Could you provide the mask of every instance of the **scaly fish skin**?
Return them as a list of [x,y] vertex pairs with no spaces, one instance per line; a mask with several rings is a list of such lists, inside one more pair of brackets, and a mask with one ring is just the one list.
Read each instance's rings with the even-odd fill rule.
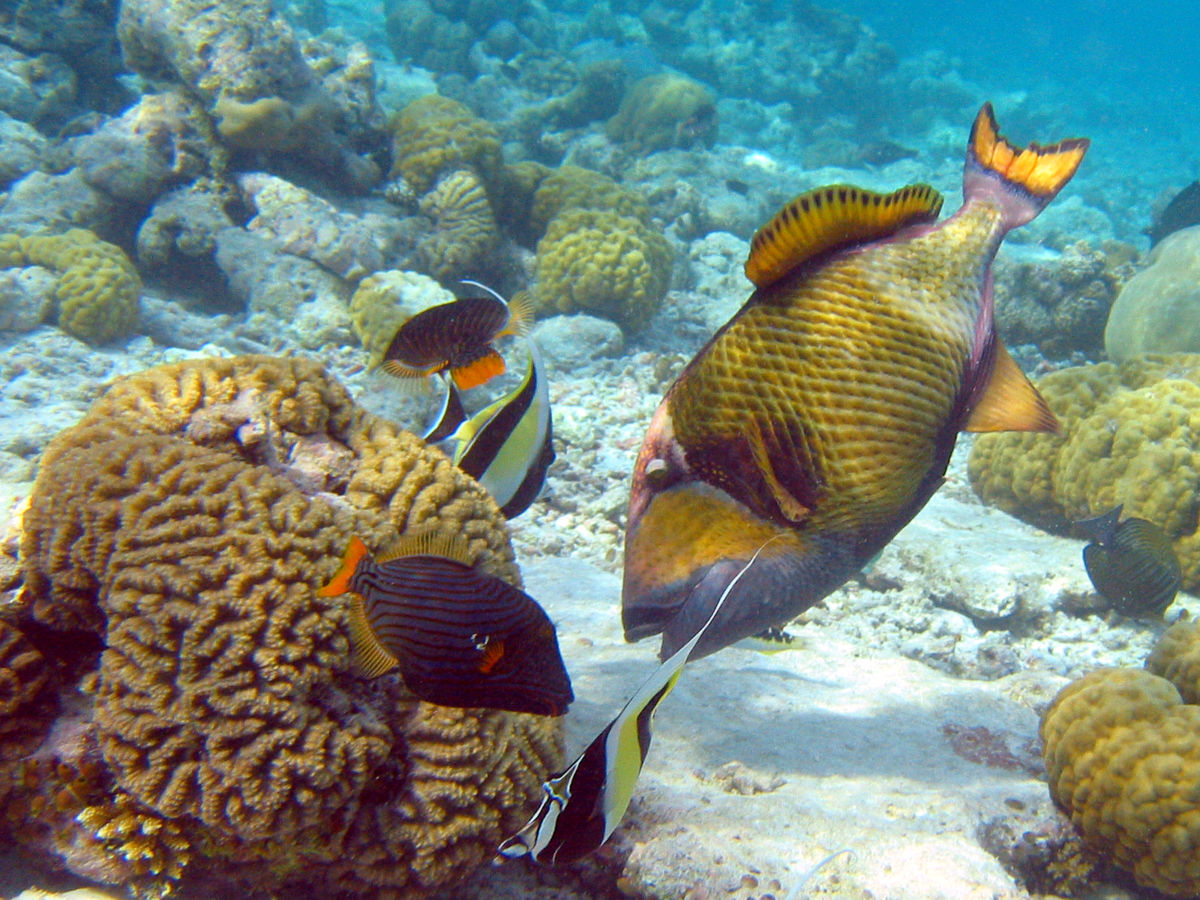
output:
[[[882,237],[810,256],[777,279],[766,282],[685,369],[657,410],[635,468],[627,534],[623,617],[628,640],[663,632],[662,656],[669,656],[703,624],[727,581],[768,537],[777,536],[693,652],[698,657],[790,619],[849,579],[911,519],[940,485],[957,437],[981,399],[1002,350],[994,336],[990,264],[1007,230],[1032,218],[1074,171],[1073,166],[1051,191],[1013,192],[1008,181],[985,171],[970,157],[964,179],[966,202],[956,214],[941,224],[907,224]],[[1063,142],[1063,150],[1082,154],[1085,142]]]

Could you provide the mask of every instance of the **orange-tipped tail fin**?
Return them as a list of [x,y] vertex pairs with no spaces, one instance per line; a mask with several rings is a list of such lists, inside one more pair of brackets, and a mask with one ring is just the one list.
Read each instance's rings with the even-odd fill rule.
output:
[[969,142],[969,153],[979,165],[1000,175],[1007,181],[1019,185],[1038,197],[1052,198],[1075,173],[1089,146],[1089,141],[1084,138],[1063,140],[1046,148],[1031,142],[1025,149],[1015,146],[1000,134],[991,104],[986,102],[975,119]]
[[362,560],[369,556],[369,551],[363,541],[355,535],[351,540],[343,557],[342,565],[331,581],[317,591],[317,596],[324,597],[333,597],[342,595],[350,591],[350,581]]

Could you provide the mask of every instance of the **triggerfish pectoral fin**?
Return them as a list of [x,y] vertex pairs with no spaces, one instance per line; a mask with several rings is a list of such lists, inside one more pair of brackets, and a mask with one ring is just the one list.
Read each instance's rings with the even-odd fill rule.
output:
[[500,844],[499,854],[513,859],[529,854],[536,862],[551,865],[569,864],[595,851],[609,838],[625,814],[651,744],[653,718],[660,703],[674,687],[692,653],[728,597],[765,548],[763,544],[731,579],[706,622],[651,675],[609,724],[564,772],[543,784],[546,795],[536,813],[520,831]]

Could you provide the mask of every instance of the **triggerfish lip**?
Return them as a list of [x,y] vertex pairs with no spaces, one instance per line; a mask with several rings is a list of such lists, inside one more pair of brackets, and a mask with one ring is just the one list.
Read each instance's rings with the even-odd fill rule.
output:
[[689,481],[654,494],[627,533],[622,612],[626,639],[633,641],[662,632],[661,658],[665,659],[687,643],[708,618],[729,583],[761,547],[758,562],[741,579],[691,655],[698,658],[790,620],[830,590],[828,572],[836,572],[851,552],[849,543],[829,534],[810,539],[791,529],[764,520],[724,492],[700,481]]

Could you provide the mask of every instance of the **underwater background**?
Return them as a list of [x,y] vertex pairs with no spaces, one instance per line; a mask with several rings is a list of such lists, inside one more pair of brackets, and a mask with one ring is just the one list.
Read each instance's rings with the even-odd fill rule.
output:
[[[1200,354],[1200,22],[1185,4],[1061,3],[1040,11],[1016,3],[536,2],[532,0],[0,0],[0,896],[508,898],[1200,897]],[[993,266],[998,334],[1059,419],[1059,433],[961,435],[941,490],[874,561],[787,627],[794,640],[778,653],[733,646],[688,666],[655,720],[654,740],[623,823],[596,854],[562,868],[493,857],[539,806],[545,781],[581,752],[658,665],[656,641],[625,642],[620,620],[632,467],[652,415],[672,380],[752,293],[743,269],[754,233],[800,192],[842,182],[879,192],[927,182],[959,208],[967,134],[985,101],[1015,145],[1090,138],[1080,171],[1036,220],[1008,235]],[[322,595],[355,535],[377,550],[420,528],[468,542],[475,568],[532,596],[552,620],[575,700],[565,718],[424,703],[395,674],[366,679],[353,662],[346,598]],[[416,313],[478,291],[467,280],[530,304],[554,428],[541,496],[507,521],[494,497],[449,457],[458,444],[423,440],[443,401],[442,381],[393,378],[382,365],[396,331]],[[521,335],[491,334],[508,372],[462,394],[468,416],[520,394],[528,360]],[[1078,525],[1119,507],[1153,536],[1126,540]],[[505,434],[503,462],[541,475],[545,454]]]

